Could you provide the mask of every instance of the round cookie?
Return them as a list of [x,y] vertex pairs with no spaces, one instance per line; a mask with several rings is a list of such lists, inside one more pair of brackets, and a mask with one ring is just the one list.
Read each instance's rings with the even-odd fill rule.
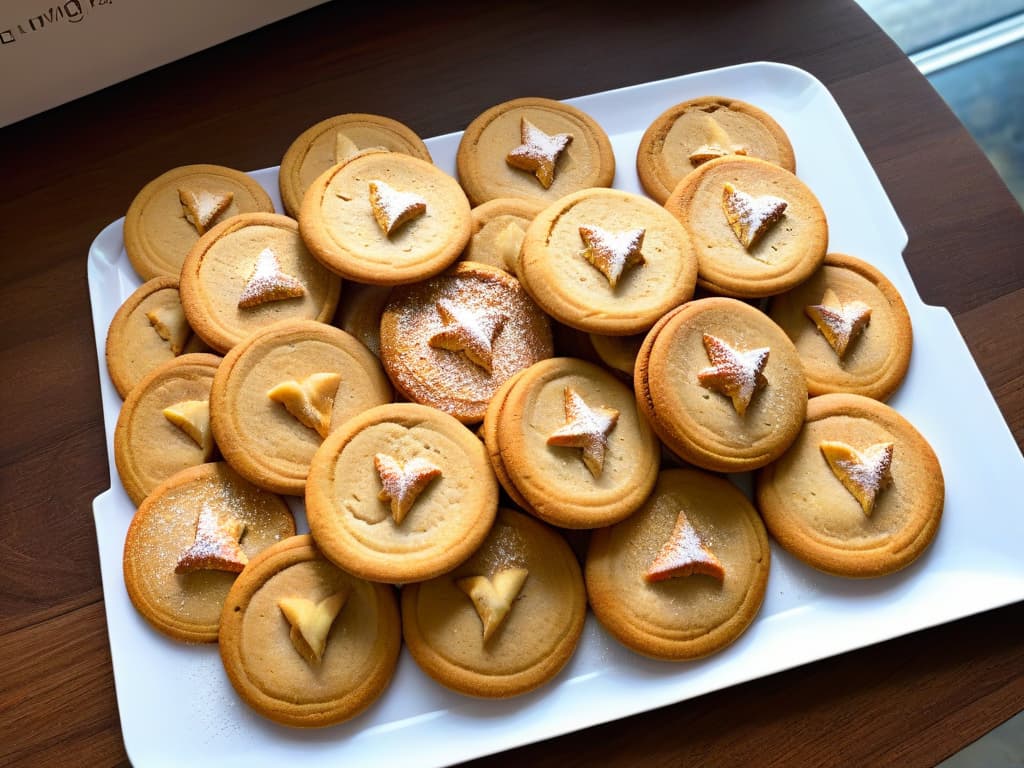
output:
[[344,572],[322,556],[310,535],[288,538],[255,557],[235,583],[224,604],[219,637],[221,657],[230,682],[241,698],[258,713],[276,722],[295,727],[321,727],[343,722],[361,713],[383,693],[394,674],[401,645],[401,631],[397,601],[393,587],[364,581]]
[[212,428],[225,459],[241,474],[260,486],[279,493],[302,495],[311,460],[326,435],[353,416],[392,399],[392,391],[378,360],[356,339],[338,328],[309,320],[280,322],[255,333],[233,348],[225,358],[213,382],[211,394]]
[[472,235],[461,258],[468,261],[474,261],[496,267],[512,274],[516,274],[520,248],[527,229],[534,218],[545,206],[544,201],[518,198],[496,198],[471,209],[472,223]]
[[686,231],[672,215],[645,197],[618,190],[590,188],[562,198],[537,215],[527,231],[516,271],[525,288],[543,309],[559,321],[582,331],[610,335],[630,335],[646,331],[667,311],[692,297],[697,273],[697,256]]
[[214,354],[193,353],[178,356],[154,369],[132,389],[122,406],[115,429],[113,445],[115,462],[121,482],[130,499],[137,506],[162,482],[183,469],[210,461],[216,449],[210,425],[210,393],[214,376],[222,360]]
[[637,358],[634,381],[637,400],[654,430],[670,449],[682,459],[703,468],[721,472],[743,472],[761,467],[779,457],[798,435],[806,412],[807,390],[800,359],[791,341],[765,314],[736,299],[714,297],[690,302],[666,315],[648,334]]
[[719,651],[740,636],[755,618],[765,596],[770,560],[768,537],[758,513],[744,495],[726,479],[689,468],[663,471],[650,498],[636,514],[616,525],[593,532],[584,570],[589,601],[600,623],[623,644],[642,655],[673,661],[695,659]]
[[344,298],[340,300],[332,323],[356,338],[376,356],[380,358],[380,325],[381,317],[390,295],[391,287],[368,285],[350,282],[345,285]]
[[470,559],[450,573],[425,582],[404,586],[401,597],[403,636],[413,658],[429,676],[449,688],[468,695],[491,698],[511,697],[530,691],[551,680],[571,658],[582,632],[587,607],[582,574],[573,551],[559,533],[522,513],[500,508],[494,525],[481,547]]
[[239,572],[261,551],[296,532],[294,518],[283,500],[248,483],[223,462],[202,464],[180,471],[156,487],[137,510],[127,531],[123,556],[124,580],[130,600],[151,625],[164,634],[187,642],[216,642],[224,601]]
[[185,353],[210,351],[207,345],[193,332],[186,319],[181,305],[177,278],[158,277],[144,283],[123,302],[112,319],[108,330],[105,347],[105,359],[112,382],[123,399],[142,378],[157,366]]
[[426,580],[451,570],[472,555],[489,531],[497,509],[498,487],[481,441],[457,420],[435,409],[411,403],[375,407],[353,418],[329,436],[314,456],[306,488],[306,507],[310,529],[325,556],[346,570],[368,580],[398,583]]
[[144,281],[159,276],[178,277],[185,256],[201,235],[218,223],[240,213],[275,211],[270,197],[256,181],[242,172],[222,166],[199,164],[179,167],[166,172],[147,184],[134,198],[126,214],[124,224],[124,244],[130,263]]
[[929,545],[938,529],[944,503],[944,483],[941,467],[932,448],[911,423],[890,407],[871,398],[848,394],[827,394],[809,400],[806,424],[792,447],[779,460],[760,471],[756,478],[757,502],[769,530],[782,547],[811,566],[833,574],[850,577],[873,577],[889,574],[910,565]]
[[699,261],[698,284],[718,294],[743,298],[759,298],[784,292],[807,279],[823,263],[828,243],[828,226],[821,204],[810,189],[793,174],[766,161],[740,156],[726,156],[703,164],[681,180],[664,205],[687,228]]
[[548,523],[567,528],[594,528],[621,520],[639,508],[655,484],[660,457],[658,441],[640,413],[631,390],[611,374],[593,364],[570,358],[555,358],[537,363],[518,377],[495,408],[488,410],[484,430],[485,441],[498,446],[489,453],[500,457],[499,479],[508,479],[511,497],[521,496],[527,503],[527,509]]
[[874,266],[857,258],[841,254],[828,254],[822,267],[805,282],[788,292],[772,299],[768,313],[793,341],[801,357],[810,395],[814,396],[834,392],[848,392],[886,401],[899,386],[908,371],[913,341],[912,327],[908,310],[894,285]]
[[330,269],[345,278],[376,285],[396,285],[420,281],[441,272],[458,258],[470,237],[471,221],[470,206],[458,182],[429,162],[393,152],[366,151],[330,168],[317,178],[306,192],[299,215],[300,232],[311,252]]
[[502,270],[473,262],[462,262],[444,274],[423,283],[394,289],[381,320],[381,354],[385,369],[398,390],[410,400],[439,408],[465,423],[479,423],[495,390],[513,374],[553,354],[550,322],[514,278]]
[[341,280],[311,256],[299,235],[297,221],[279,214],[253,213],[239,215],[214,227],[199,240],[186,257],[181,270],[181,301],[190,324],[205,341],[220,352],[225,353],[250,334],[275,322],[306,319],[326,322],[333,316],[341,289]]
[[795,174],[795,158],[792,146],[784,130],[768,113],[746,102],[717,96],[705,96],[674,105],[657,117],[645,131],[637,150],[636,166],[641,183],[648,195],[663,205],[681,179],[701,164],[717,157],[735,154],[766,160]]
[[610,186],[614,177],[615,160],[609,137],[593,118],[576,108],[560,102],[543,98],[520,98],[496,105],[475,118],[465,129],[458,148],[456,161],[459,180],[474,206],[496,198],[532,198],[551,202],[565,195],[585,188]]
[[282,201],[287,213],[294,217],[298,216],[304,194],[315,179],[332,166],[365,149],[383,149],[413,156],[429,162],[432,160],[428,149],[418,135],[402,123],[379,115],[351,113],[328,118],[308,128],[295,139],[284,154],[279,171],[279,185]]

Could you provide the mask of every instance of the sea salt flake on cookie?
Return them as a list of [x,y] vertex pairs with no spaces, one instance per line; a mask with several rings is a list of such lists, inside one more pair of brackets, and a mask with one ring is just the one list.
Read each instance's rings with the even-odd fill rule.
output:
[[892,483],[891,466],[894,449],[894,443],[877,443],[860,452],[842,441],[822,441],[819,446],[833,473],[860,504],[865,515],[871,516],[878,493]]
[[341,377],[338,373],[320,372],[312,374],[301,380],[289,380],[279,384],[266,393],[269,398],[283,405],[289,413],[305,426],[315,430],[324,439],[329,432],[334,402]]
[[690,522],[684,511],[680,509],[672,532],[649,567],[644,577],[647,582],[655,582],[674,577],[688,576],[692,574],[704,574],[723,581],[725,573],[722,564],[710,549]]
[[179,200],[184,210],[184,217],[193,225],[200,236],[206,233],[231,204],[234,196],[233,192],[217,192],[204,189],[195,190],[186,188],[178,188]]
[[184,349],[191,331],[180,303],[172,306],[162,306],[146,312],[146,317],[155,331],[163,340],[167,341],[173,355],[180,355]]
[[548,445],[579,448],[583,449],[582,460],[595,479],[601,475],[608,443],[608,436],[617,423],[619,411],[601,406],[593,408],[588,405],[580,394],[571,387],[566,387],[564,391],[566,424],[551,434],[546,441]]
[[447,299],[441,299],[435,304],[445,328],[433,335],[428,342],[431,347],[463,352],[468,359],[488,372],[492,372],[493,352],[493,340],[507,319],[506,314],[493,310],[464,307]]
[[326,647],[329,632],[348,597],[350,591],[346,588],[327,597],[317,603],[302,597],[281,598],[278,602],[278,606],[291,626],[290,639],[297,652],[311,665],[319,665]]
[[521,117],[521,144],[508,153],[506,161],[510,166],[533,173],[544,188],[548,189],[553,184],[557,159],[574,137],[570,134],[559,134],[549,135],[531,123],[526,117]]
[[426,213],[427,203],[426,199],[416,193],[399,191],[382,181],[373,179],[369,184],[369,196],[371,209],[375,219],[385,235],[390,236],[393,232],[406,223]]
[[374,464],[382,485],[382,489],[377,496],[380,501],[390,502],[390,509],[396,524],[400,524],[411,509],[422,492],[434,479],[442,474],[442,470],[431,462],[421,457],[415,457],[403,464],[390,455],[379,453],[374,456]]
[[781,220],[788,205],[787,200],[771,195],[755,197],[745,192],[738,190],[730,183],[724,183],[723,188],[722,207],[726,217],[738,240],[748,250],[762,237],[772,225]]
[[613,290],[623,272],[629,267],[644,264],[645,259],[641,251],[646,229],[641,228],[613,232],[597,226],[585,225],[578,228],[585,247],[581,255],[605,276]]
[[510,568],[499,571],[490,579],[482,575],[467,577],[457,580],[456,585],[469,596],[482,622],[483,632],[483,641],[485,645],[501,625],[512,607],[512,603],[519,594],[528,575],[527,568]]
[[180,429],[194,441],[203,451],[203,460],[208,461],[213,453],[213,437],[210,425],[209,400],[190,400],[176,403],[163,409],[162,413],[168,421]]
[[870,320],[871,308],[862,301],[856,300],[844,304],[832,288],[826,288],[820,304],[805,306],[805,313],[814,323],[830,345],[842,360],[850,344],[863,330]]
[[283,272],[276,254],[269,248],[264,248],[259,254],[254,268],[239,297],[238,308],[250,308],[269,302],[304,296],[306,292],[302,282],[296,278]]
[[221,517],[204,503],[198,517],[194,542],[180,555],[174,573],[187,573],[199,570],[219,570],[240,573],[248,562],[248,558],[238,542],[245,529],[245,523],[231,516]]
[[719,338],[709,334],[703,334],[703,342],[710,361],[713,365],[698,372],[698,380],[702,387],[711,389],[731,398],[734,407],[739,415],[743,416],[755,393],[766,384],[767,380],[763,374],[770,352],[768,347],[758,348],[751,350],[738,350]]

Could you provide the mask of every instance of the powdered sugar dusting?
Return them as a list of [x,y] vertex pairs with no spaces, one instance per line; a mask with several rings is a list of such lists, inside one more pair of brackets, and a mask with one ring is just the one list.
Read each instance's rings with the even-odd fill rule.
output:
[[240,572],[248,561],[248,558],[238,543],[246,525],[233,516],[219,517],[208,504],[203,504],[197,520],[195,540],[179,558],[174,572],[182,573],[203,569],[210,569]]
[[593,407],[589,406],[580,394],[570,387],[566,387],[564,391],[566,424],[551,434],[547,439],[547,444],[556,446],[582,448],[582,460],[594,477],[600,477],[608,444],[608,435],[615,426],[619,415],[619,411],[601,406]]
[[767,383],[763,374],[771,349],[766,347],[743,351],[735,348],[719,338],[708,334],[703,334],[703,342],[710,361],[713,365],[698,372],[698,380],[701,385],[730,397],[737,412],[740,416],[744,414],[756,391]]
[[869,322],[872,309],[862,301],[856,300],[844,304],[830,287],[825,291],[820,304],[807,306],[804,311],[814,323],[841,359],[843,358],[850,344]]
[[416,193],[399,191],[382,181],[372,179],[369,183],[369,197],[372,211],[375,218],[382,231],[389,236],[402,225],[426,212],[427,204],[426,199]]
[[276,254],[269,247],[264,249],[258,254],[254,270],[239,296],[238,308],[248,308],[268,302],[304,296],[305,292],[303,284],[296,278],[283,272]]
[[216,192],[205,189],[196,190],[179,188],[179,200],[183,207],[186,220],[194,226],[200,235],[204,234],[218,218],[230,205],[233,199],[233,192]]
[[612,232],[600,226],[579,226],[579,232],[585,246],[581,255],[604,275],[613,290],[626,267],[644,264],[645,259],[641,251],[646,229],[630,229],[616,232]]
[[521,117],[521,144],[508,153],[505,161],[511,166],[533,173],[544,188],[549,189],[554,179],[555,167],[558,157],[573,139],[572,134],[547,134],[531,123],[526,117]]
[[859,502],[865,514],[871,515],[877,494],[891,483],[891,467],[894,450],[894,443],[878,443],[860,451],[845,443],[838,441],[822,441],[820,448],[835,475]]
[[430,338],[428,343],[433,347],[464,352],[468,359],[490,372],[492,361],[492,346],[494,337],[505,321],[507,315],[499,309],[487,308],[481,310],[459,304],[447,299],[442,299],[437,302],[438,313],[445,324],[444,329]]
[[646,580],[651,582],[665,579],[675,576],[685,576],[694,573],[701,573],[715,577],[721,581],[724,577],[724,570],[718,558],[711,552],[687,517],[684,511],[680,510],[672,532],[651,564],[645,576]]
[[723,188],[722,206],[727,219],[740,243],[748,250],[767,231],[770,226],[781,219],[788,205],[784,199],[770,195],[756,197],[736,189],[732,184],[726,183]]
[[442,475],[442,470],[428,460],[421,457],[414,457],[403,464],[390,455],[379,453],[374,456],[374,464],[383,487],[378,496],[379,500],[390,502],[391,511],[396,524],[400,524],[414,504],[421,493],[434,478]]

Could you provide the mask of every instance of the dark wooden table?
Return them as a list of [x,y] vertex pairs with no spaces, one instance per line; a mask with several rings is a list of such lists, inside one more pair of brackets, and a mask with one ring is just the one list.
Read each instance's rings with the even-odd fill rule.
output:
[[[487,106],[524,94],[563,98],[746,61],[773,60],[804,67],[829,87],[852,125],[910,235],[906,258],[924,300],[950,308],[1020,446],[1024,436],[1024,216],[977,146],[911,63],[851,0],[709,3],[659,9],[644,3],[545,3],[373,4],[352,8],[329,4],[21,123],[1,129],[0,267],[0,516],[0,765],[105,765],[126,763],[116,707],[91,506],[92,499],[109,485],[86,275],[88,245],[104,225],[122,215],[141,185],[170,167],[199,161],[252,169],[278,164],[285,147],[304,127],[333,114],[355,110],[390,115],[426,137],[461,129]],[[931,765],[1024,708],[1024,604],[1017,604],[659,710],[481,760],[487,765]]]

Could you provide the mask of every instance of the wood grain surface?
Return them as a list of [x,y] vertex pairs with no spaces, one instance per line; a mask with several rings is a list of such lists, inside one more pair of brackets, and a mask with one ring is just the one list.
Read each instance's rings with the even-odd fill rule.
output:
[[[4,231],[0,249],[0,405],[4,412],[0,446],[0,765],[126,765],[116,707],[90,501],[109,485],[86,275],[88,245],[105,225],[123,215],[135,193],[150,179],[176,165],[205,161],[250,170],[277,164],[290,141],[308,125],[334,114],[359,111],[390,115],[427,137],[461,129],[486,107],[523,94],[564,98],[747,61],[774,60],[812,72],[831,90],[866,151],[910,236],[905,258],[924,300],[952,311],[1018,442],[1024,443],[1024,215],[971,138],[907,58],[850,0],[667,5],[639,3],[331,3],[1,130],[0,220]],[[932,765],[1024,708],[1024,605],[1018,604],[637,716],[480,760],[478,765],[900,765]]]

